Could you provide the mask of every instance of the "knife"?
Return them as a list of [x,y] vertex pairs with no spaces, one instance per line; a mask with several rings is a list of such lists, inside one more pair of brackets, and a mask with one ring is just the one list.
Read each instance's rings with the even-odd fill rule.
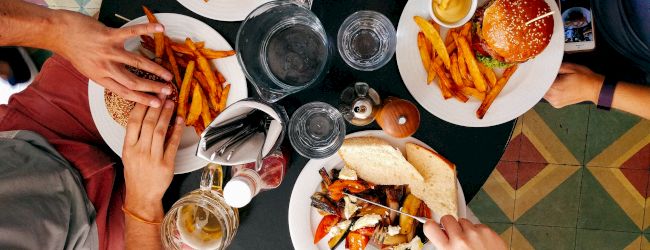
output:
[[420,217],[416,216],[406,213],[399,211],[383,205],[377,203],[360,197],[350,194],[346,192],[343,192],[343,194],[363,201],[374,205],[377,206],[387,209],[412,218],[424,224],[428,219],[424,217]]

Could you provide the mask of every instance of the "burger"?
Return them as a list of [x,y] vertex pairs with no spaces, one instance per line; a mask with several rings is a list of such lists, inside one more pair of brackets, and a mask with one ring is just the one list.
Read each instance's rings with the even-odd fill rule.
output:
[[473,19],[475,35],[473,36],[472,47],[476,51],[477,59],[490,68],[496,68],[505,67],[511,64],[525,62],[541,53],[550,42],[554,27],[554,21],[552,15],[537,20],[526,25],[526,23],[551,11],[547,3],[543,0],[495,0],[477,10]]
[[[113,119],[119,124],[125,128],[131,111],[135,106],[135,102],[127,100],[115,93],[105,88],[104,93],[104,99],[106,107],[109,113]],[[146,71],[127,65],[126,69],[130,72],[141,78],[142,78],[158,82],[165,83],[170,86],[172,90],[172,94],[167,97],[167,98],[178,104],[178,92],[176,87],[173,83],[164,81],[164,80],[156,75]],[[173,117],[170,121],[174,121]]]

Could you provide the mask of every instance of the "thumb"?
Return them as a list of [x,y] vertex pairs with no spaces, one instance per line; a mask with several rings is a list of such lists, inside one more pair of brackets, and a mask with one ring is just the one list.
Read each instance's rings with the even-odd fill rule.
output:
[[444,249],[443,246],[447,245],[449,239],[446,234],[441,228],[439,224],[432,220],[426,220],[428,221],[424,224],[423,229],[425,235],[436,247],[436,249]]

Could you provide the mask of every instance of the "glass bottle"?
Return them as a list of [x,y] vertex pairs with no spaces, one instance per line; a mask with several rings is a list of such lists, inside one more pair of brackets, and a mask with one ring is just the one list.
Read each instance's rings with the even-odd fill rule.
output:
[[287,155],[280,150],[276,151],[263,159],[262,166],[257,172],[254,162],[231,167],[231,171],[232,177],[228,183],[224,186],[224,198],[227,204],[236,208],[240,208],[248,204],[258,193],[278,187],[282,182],[286,173],[287,163],[288,162]]

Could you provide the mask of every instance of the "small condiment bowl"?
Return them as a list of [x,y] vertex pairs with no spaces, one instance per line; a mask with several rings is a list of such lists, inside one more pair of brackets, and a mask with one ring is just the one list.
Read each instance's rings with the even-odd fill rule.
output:
[[454,28],[459,27],[463,25],[472,19],[477,8],[478,2],[478,0],[470,0],[471,2],[470,7],[466,15],[460,20],[454,23],[447,23],[442,21],[435,15],[433,7],[433,2],[437,0],[429,0],[428,3],[428,7],[429,13],[432,19],[441,26],[447,28]]

